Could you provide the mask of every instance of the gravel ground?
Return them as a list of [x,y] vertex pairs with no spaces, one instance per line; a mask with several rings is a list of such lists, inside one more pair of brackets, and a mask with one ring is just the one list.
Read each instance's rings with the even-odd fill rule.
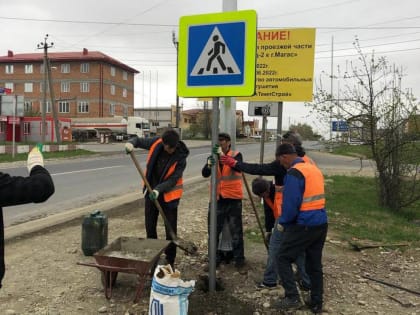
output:
[[[75,220],[64,225],[16,239],[7,243],[6,248],[7,271],[3,287],[0,291],[0,314],[134,314],[147,314],[150,292],[150,277],[145,283],[142,297],[138,303],[133,303],[137,285],[137,275],[120,273],[109,301],[105,298],[99,269],[78,265],[78,262],[94,263],[94,258],[84,256],[81,249],[81,220]],[[324,253],[325,289],[325,314],[420,314],[420,296],[368,280],[361,276],[366,275],[415,290],[420,291],[420,248],[410,248],[404,251],[380,248],[356,252],[340,240],[335,226],[331,225]],[[255,283],[262,278],[267,253],[261,241],[250,241],[255,230],[256,222],[249,200],[244,200],[244,225],[248,235],[245,252],[247,261],[245,271],[240,273],[231,265],[222,265],[217,274],[226,290],[210,294],[203,291],[202,281],[198,281],[195,290],[190,296],[189,314],[206,315],[264,315],[279,314],[271,305],[284,294],[282,287],[272,290],[256,290]],[[208,275],[203,271],[207,258],[207,222],[208,184],[204,181],[187,187],[179,211],[179,237],[195,243],[199,249],[198,256],[187,256],[179,248],[176,265],[184,280],[199,280]],[[145,237],[143,222],[143,207],[137,202],[124,205],[109,214],[109,242],[123,236]],[[310,314],[304,308],[294,314]],[[160,224],[160,236],[164,229]]]

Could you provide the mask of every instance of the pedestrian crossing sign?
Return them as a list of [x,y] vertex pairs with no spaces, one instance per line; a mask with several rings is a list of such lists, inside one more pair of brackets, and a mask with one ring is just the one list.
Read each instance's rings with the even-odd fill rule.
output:
[[184,97],[213,97],[236,96],[250,96],[254,94],[255,90],[256,33],[256,12],[251,10],[209,14],[182,17],[180,21],[178,55],[178,95]]

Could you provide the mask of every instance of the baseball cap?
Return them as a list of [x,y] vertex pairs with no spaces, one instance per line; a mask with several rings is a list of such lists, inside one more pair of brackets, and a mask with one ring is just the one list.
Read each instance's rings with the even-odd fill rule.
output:
[[283,143],[285,144],[282,144],[277,147],[275,155],[278,156],[286,154],[295,154],[297,153],[295,147],[291,144],[287,143]]
[[231,138],[229,134],[227,133],[219,133],[218,138],[220,140],[224,140],[231,141]]

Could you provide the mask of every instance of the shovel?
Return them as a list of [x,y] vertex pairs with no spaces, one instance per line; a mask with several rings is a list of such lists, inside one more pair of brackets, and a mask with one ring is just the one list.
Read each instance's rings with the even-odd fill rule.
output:
[[[160,214],[163,219],[165,225],[172,239],[172,241],[175,245],[189,254],[193,255],[197,253],[197,247],[194,243],[186,241],[177,237],[170,225],[166,216],[159,202],[155,198],[154,203]],[[145,184],[150,195],[153,190],[150,185],[146,178],[136,157],[135,156],[133,151],[130,151],[130,155],[137,169]]]

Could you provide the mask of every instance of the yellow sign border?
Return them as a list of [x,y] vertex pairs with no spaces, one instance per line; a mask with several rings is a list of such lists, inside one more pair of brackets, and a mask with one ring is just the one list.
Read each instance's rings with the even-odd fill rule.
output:
[[[178,74],[177,79],[178,95],[184,97],[213,97],[236,96],[252,96],[255,92],[256,39],[257,29],[257,15],[255,10],[245,10],[241,11],[236,11],[208,14],[189,16],[184,16],[180,18],[179,29],[178,64]],[[223,23],[228,22],[245,22],[245,27],[244,78],[244,83],[240,85],[225,86],[227,85],[197,86],[187,86],[188,72],[188,31],[190,26]]]

